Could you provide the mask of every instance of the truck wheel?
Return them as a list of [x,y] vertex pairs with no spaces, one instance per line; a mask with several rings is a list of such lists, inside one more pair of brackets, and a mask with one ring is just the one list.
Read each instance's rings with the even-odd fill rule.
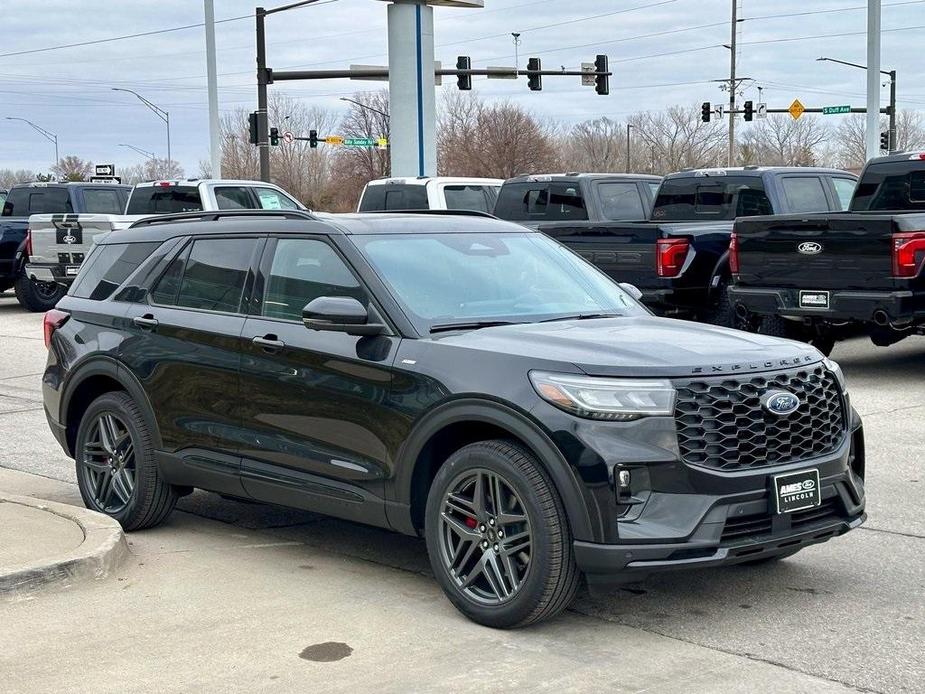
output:
[[778,316],[767,316],[760,322],[758,333],[801,341],[812,345],[825,356],[829,356],[833,351],[836,341],[830,333],[815,333],[805,330],[801,330],[801,326]]
[[123,392],[111,392],[101,396],[91,403],[84,414],[78,427],[75,449],[76,470],[79,490],[87,508],[106,514],[118,521],[127,532],[155,526],[163,522],[173,509],[179,496],[177,490],[163,480],[155,462],[152,435],[138,406],[129,395]]
[[32,280],[22,273],[16,280],[14,285],[16,298],[23,307],[32,312],[44,312],[52,309],[65,294],[67,290],[64,286],[57,283],[37,282]]
[[428,494],[425,521],[425,533],[430,560],[436,579],[453,605],[473,621],[494,628],[520,627],[552,617],[567,608],[576,593],[580,575],[573,553],[572,539],[561,501],[552,483],[532,454],[518,444],[499,439],[467,445],[452,455],[439,470]]
[[708,313],[708,322],[715,325],[738,329],[745,329],[745,323],[737,317],[734,307],[730,299],[728,290],[729,280],[725,278],[720,281],[720,283],[715,290],[714,301]]
[[762,319],[758,326],[757,332],[761,334],[784,338],[795,339],[793,330],[789,321],[778,316],[767,316]]

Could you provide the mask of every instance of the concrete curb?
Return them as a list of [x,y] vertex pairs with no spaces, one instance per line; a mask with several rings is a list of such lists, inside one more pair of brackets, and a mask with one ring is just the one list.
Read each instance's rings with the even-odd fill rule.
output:
[[0,573],[0,599],[15,599],[49,584],[58,583],[69,585],[78,582],[104,578],[117,569],[130,553],[123,531],[118,522],[102,514],[75,506],[28,497],[0,493],[0,503],[16,504],[44,511],[61,517],[78,525],[84,534],[83,542],[77,547],[64,555],[53,560],[42,560]]

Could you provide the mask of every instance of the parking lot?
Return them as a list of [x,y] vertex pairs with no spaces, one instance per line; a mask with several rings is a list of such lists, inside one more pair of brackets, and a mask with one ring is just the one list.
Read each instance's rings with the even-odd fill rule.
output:
[[[30,600],[0,605],[0,691],[36,690],[47,691],[161,691],[360,690],[427,691],[541,690],[692,691],[925,691],[925,515],[923,511],[925,408],[925,340],[912,338],[891,348],[876,348],[864,339],[838,345],[833,356],[845,369],[853,402],[863,417],[867,440],[868,521],[861,529],[775,565],[675,573],[596,597],[583,592],[570,611],[553,622],[517,632],[497,632],[470,623],[452,608],[430,577],[423,541],[305,513],[226,500],[212,494],[194,493],[164,527],[130,536],[133,556],[117,576],[90,585],[47,591]],[[79,503],[72,466],[48,432],[41,404],[40,379],[45,359],[40,314],[28,314],[9,292],[0,298],[0,485],[24,494]]]

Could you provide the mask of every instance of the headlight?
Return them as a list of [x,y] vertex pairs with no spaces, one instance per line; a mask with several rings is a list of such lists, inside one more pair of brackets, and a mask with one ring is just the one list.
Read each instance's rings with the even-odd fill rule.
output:
[[646,416],[673,415],[676,392],[668,380],[602,378],[533,371],[529,375],[534,388],[543,399],[558,407],[575,415],[593,419],[615,421],[628,421]]
[[848,390],[846,380],[843,372],[839,364],[835,361],[825,357],[823,364],[833,374],[839,386],[843,393],[847,394]]

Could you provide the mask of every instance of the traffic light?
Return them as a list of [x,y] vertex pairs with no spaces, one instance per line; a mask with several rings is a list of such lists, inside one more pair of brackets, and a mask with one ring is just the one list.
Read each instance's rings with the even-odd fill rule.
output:
[[259,141],[258,120],[258,116],[257,112],[251,112],[248,117],[249,121],[249,143],[256,145]]
[[890,150],[890,135],[888,131],[885,131],[880,133],[880,149],[889,152]]
[[610,91],[610,79],[609,74],[600,74],[603,73],[609,73],[609,61],[607,55],[597,55],[595,61],[595,69],[597,73],[596,80],[596,92],[600,95],[609,95]]
[[705,123],[709,123],[711,119],[711,113],[712,111],[710,102],[703,102],[701,108],[701,120]]
[[749,100],[744,102],[744,120],[748,122],[752,121],[754,117],[754,108],[753,101]]
[[542,70],[540,58],[528,58],[527,68],[528,76],[528,86],[531,91],[542,91],[542,76],[538,73]]
[[275,127],[270,127],[270,145],[274,146],[278,146],[280,142],[279,135],[279,130]]
[[309,131],[309,140],[310,148],[314,149],[318,147],[318,135],[317,130],[313,129]]
[[[472,78],[470,74],[461,74],[457,76],[457,81],[458,89],[464,91],[472,90]],[[461,56],[457,57],[456,70],[471,70],[471,57],[467,56]]]

